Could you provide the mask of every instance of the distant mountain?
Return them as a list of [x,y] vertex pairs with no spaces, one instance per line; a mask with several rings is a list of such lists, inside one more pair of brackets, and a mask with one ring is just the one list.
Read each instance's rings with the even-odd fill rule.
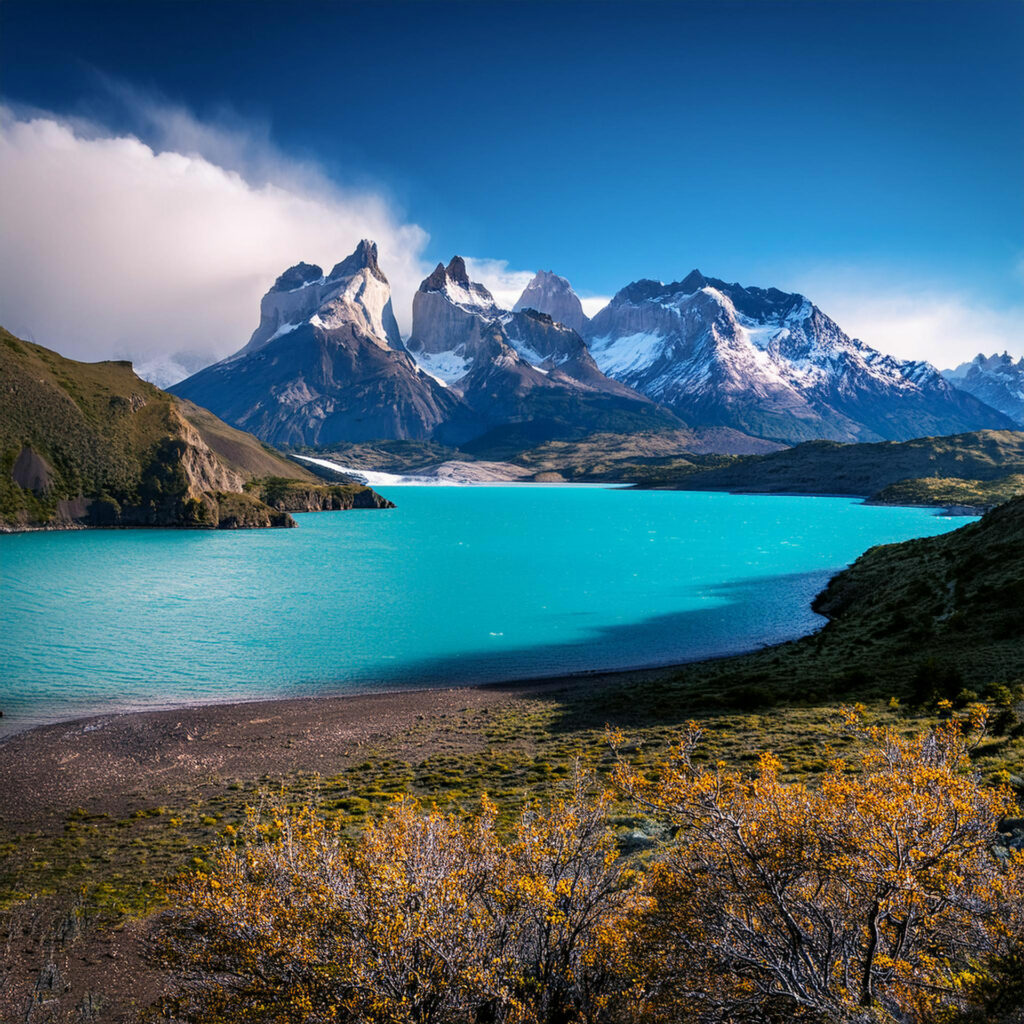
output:
[[557,437],[578,437],[597,430],[628,431],[680,426],[678,419],[629,387],[602,374],[578,332],[533,309],[519,312],[501,309],[485,286],[470,281],[463,258],[455,255],[446,267],[439,263],[414,295],[412,330],[406,346],[418,365],[459,395],[482,426],[483,443],[489,445],[502,436],[512,448]]
[[582,304],[566,278],[557,275],[552,271],[537,272],[512,309],[516,311],[531,309],[546,314],[580,334],[584,334],[589,322],[583,311]]
[[472,417],[459,398],[441,382],[419,370],[402,345],[391,304],[389,283],[378,265],[376,244],[363,240],[352,255],[336,265],[326,276],[319,267],[301,262],[282,274],[262,300],[259,326],[242,350],[173,386],[170,390],[212,410],[219,416],[269,442],[279,444],[326,444],[382,438],[430,438],[440,431],[455,441],[473,435]]
[[[287,511],[318,507],[379,506],[386,503],[366,487],[324,486],[311,473],[188,401],[170,395],[136,376],[129,362],[80,363],[18,338],[0,328],[0,530],[81,526],[159,526],[220,527],[294,525]],[[275,503],[263,500],[263,490],[273,483]]]
[[621,290],[590,322],[585,332],[599,369],[670,408],[691,425],[722,425],[789,444],[819,437],[845,441],[899,439],[988,428],[1001,429],[1015,426],[1009,417],[950,385],[929,363],[896,360],[847,335],[806,297],[773,289],[746,288],[694,272],[672,284],[642,279]]
[[260,323],[247,344],[234,355],[173,386],[171,390],[271,443],[320,446],[383,439],[435,440],[444,443],[525,444],[601,430],[648,430],[681,425],[674,415],[622,383],[602,375],[577,332],[536,311],[512,312],[500,308],[484,286],[470,281],[461,257],[439,267],[423,281],[414,299],[412,333],[406,348],[399,335],[386,278],[378,265],[376,245],[366,240],[327,275],[317,266],[300,262],[281,275],[261,302]]
[[1001,355],[984,356],[980,354],[970,361],[961,364],[954,369],[943,371],[943,375],[950,383],[1010,417],[1019,425],[1024,426],[1024,356],[1015,362],[1009,354],[1005,352]]

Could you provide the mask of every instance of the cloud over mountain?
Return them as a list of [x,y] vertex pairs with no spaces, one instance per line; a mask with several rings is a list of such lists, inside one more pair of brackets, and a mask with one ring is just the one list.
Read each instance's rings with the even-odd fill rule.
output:
[[182,109],[152,107],[148,109],[149,144],[138,136],[48,114],[22,115],[0,107],[0,323],[79,359],[124,358],[191,369],[231,352],[253,331],[253,310],[282,265],[305,259],[332,265],[364,236],[376,239],[395,294],[399,320],[405,316],[424,270],[421,255],[428,237],[420,227],[403,219],[386,196],[369,191],[344,191],[311,166],[287,160],[264,138],[201,123]]

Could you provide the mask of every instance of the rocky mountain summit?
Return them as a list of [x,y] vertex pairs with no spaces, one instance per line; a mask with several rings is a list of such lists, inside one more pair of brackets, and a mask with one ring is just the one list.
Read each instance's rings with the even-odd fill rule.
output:
[[682,280],[668,284],[651,280],[636,281],[621,290],[587,325],[587,341],[600,370],[667,406],[692,424],[729,426],[759,436],[789,443],[818,438],[841,440],[893,440],[987,428],[1004,429],[1013,425],[1008,417],[954,387],[929,363],[896,360],[845,334],[838,325],[802,295],[729,283],[693,271]]
[[552,272],[542,270],[537,272],[525,289],[513,308],[516,312],[531,309],[546,314],[580,334],[584,334],[589,321],[584,313],[581,302],[567,279]]
[[318,265],[299,263],[285,271],[262,299],[259,325],[239,355],[254,351],[295,329],[318,314],[323,313],[321,326],[329,326],[331,321],[350,321],[358,325],[363,332],[377,339],[385,339],[389,348],[402,349],[398,326],[392,308],[389,283],[378,265],[376,244],[364,239],[349,257],[339,263],[325,276]]
[[326,276],[317,265],[300,263],[283,272],[262,300],[259,325],[246,345],[235,354],[175,385],[172,390],[273,444],[322,445],[378,439],[435,439],[448,444],[463,444],[501,430],[539,440],[609,429],[640,430],[679,425],[675,416],[601,372],[577,332],[536,311],[516,312],[501,309],[484,286],[471,281],[461,256],[437,267],[422,283],[414,299],[412,333],[406,346],[401,340],[392,308],[389,283],[378,264],[375,243],[364,241]]
[[282,274],[262,300],[260,323],[250,340],[239,352],[173,386],[172,391],[214,411],[219,416],[269,442],[281,444],[320,444],[376,438],[429,438],[443,426],[451,438],[459,441],[473,432],[461,400],[442,383],[418,369],[401,342],[391,304],[390,287],[377,262],[376,244],[365,240],[326,276],[314,265],[299,263]]
[[972,360],[961,364],[954,369],[944,371],[943,375],[950,383],[1010,417],[1019,425],[1024,425],[1024,356],[1016,361],[1005,351],[1002,355],[994,354],[987,357],[980,353]]

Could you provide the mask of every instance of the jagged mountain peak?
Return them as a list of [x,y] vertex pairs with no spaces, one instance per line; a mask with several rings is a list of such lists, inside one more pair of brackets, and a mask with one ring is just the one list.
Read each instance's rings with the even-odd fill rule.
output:
[[513,307],[514,311],[523,311],[533,309],[550,316],[556,321],[565,325],[582,334],[588,322],[579,299],[568,280],[549,270],[540,270],[534,275]]
[[451,301],[463,306],[482,307],[488,309],[497,308],[497,304],[488,289],[482,283],[470,281],[465,261],[461,256],[454,255],[447,266],[440,262],[431,273],[421,283],[419,289],[420,293],[443,292]]
[[254,351],[306,324],[322,329],[333,329],[349,322],[381,346],[401,349],[401,339],[391,302],[389,282],[378,265],[376,243],[363,239],[349,256],[337,263],[326,278],[318,265],[306,263],[296,264],[283,273],[261,300],[260,322],[246,346],[232,358]]
[[364,269],[368,270],[376,279],[386,284],[387,279],[381,270],[378,263],[378,252],[376,243],[370,240],[362,239],[353,253],[334,266],[327,278],[328,281],[335,281],[345,277],[349,277]]
[[469,286],[470,284],[468,273],[464,259],[458,255],[454,255],[451,259],[446,269],[446,273],[449,279],[464,286]]

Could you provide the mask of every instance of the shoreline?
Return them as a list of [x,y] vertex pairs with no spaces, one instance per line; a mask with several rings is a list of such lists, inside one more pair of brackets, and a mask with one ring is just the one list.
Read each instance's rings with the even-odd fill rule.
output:
[[[31,724],[0,736],[0,754],[10,743],[46,730],[91,731],[91,724],[151,716],[198,717],[205,713],[258,708],[264,706],[301,708],[314,703],[354,702],[370,698],[399,702],[404,698],[419,698],[433,694],[489,691],[522,694],[532,691],[544,692],[573,689],[585,682],[597,682],[600,686],[640,681],[679,671],[685,668],[742,657],[812,636],[812,632],[774,644],[766,644],[709,657],[616,669],[586,669],[561,675],[526,677],[442,686],[418,685],[373,689],[357,689],[346,692],[328,692],[291,696],[259,696],[248,699],[212,699],[206,702],[176,703],[99,711]],[[5,717],[0,707],[0,721]]]
[[247,701],[97,715],[41,725],[10,735],[0,743],[0,818],[10,829],[48,828],[77,806],[101,814],[120,814],[142,802],[161,802],[154,794],[191,787],[202,790],[221,787],[226,779],[284,778],[298,772],[329,776],[343,771],[378,748],[399,746],[410,751],[443,749],[455,730],[461,742],[478,743],[477,733],[463,736],[460,722],[539,707],[588,683],[604,688],[634,684],[671,676],[683,666],[674,666],[452,687]]
[[[510,479],[454,482],[438,479],[426,479],[380,483],[370,487],[430,487],[465,488],[498,487],[576,488],[587,487],[614,490],[630,490],[693,493],[708,493],[758,497],[780,497],[843,498],[871,507],[908,508],[933,510],[936,515],[947,517],[978,518],[990,508],[957,504],[928,504],[872,501],[870,495],[827,492],[795,491],[728,490],[717,488],[692,488],[631,482],[571,480],[557,481],[542,481]],[[232,527],[134,524],[104,526],[71,522],[67,524],[53,524],[22,526],[0,523],[0,537],[35,533],[93,531],[163,530],[207,531],[287,528],[280,526],[263,527],[253,526]],[[293,510],[288,514],[301,515],[335,511],[364,511],[369,509],[354,508],[341,510],[329,509]]]

